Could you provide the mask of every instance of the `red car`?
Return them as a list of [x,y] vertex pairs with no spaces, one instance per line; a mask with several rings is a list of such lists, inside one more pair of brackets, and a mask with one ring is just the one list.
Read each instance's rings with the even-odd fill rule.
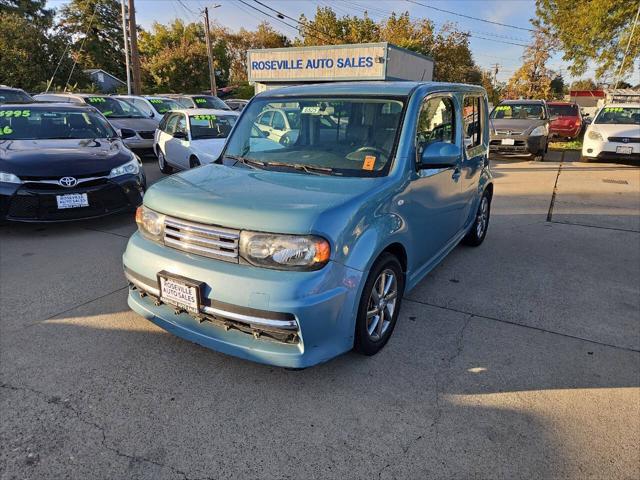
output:
[[579,108],[577,104],[569,102],[548,102],[547,105],[551,117],[550,130],[550,136],[571,139],[578,137],[581,132],[583,123]]

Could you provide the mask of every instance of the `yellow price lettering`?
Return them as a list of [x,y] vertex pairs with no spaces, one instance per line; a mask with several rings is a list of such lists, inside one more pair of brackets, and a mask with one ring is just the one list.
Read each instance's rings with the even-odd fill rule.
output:
[[3,127],[5,128],[0,129],[0,135],[7,135],[13,133],[13,130],[8,126]]

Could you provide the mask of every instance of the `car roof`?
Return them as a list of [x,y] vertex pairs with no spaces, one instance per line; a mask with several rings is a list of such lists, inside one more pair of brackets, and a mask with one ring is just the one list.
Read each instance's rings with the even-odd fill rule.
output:
[[13,87],[5,85],[0,85],[0,90],[8,90],[24,92],[26,93],[23,89],[15,87]]
[[215,115],[232,115],[239,116],[238,112],[230,110],[211,109],[205,108],[188,108],[182,109],[171,110],[171,112],[177,112],[184,113],[188,115],[210,115],[208,114]]
[[502,104],[530,104],[539,105],[544,104],[547,102],[545,100],[527,99],[517,100],[513,99],[515,100],[504,100],[499,103]]
[[59,108],[77,110],[83,110],[98,111],[94,107],[90,105],[85,103],[63,102],[32,102],[30,103],[25,103],[15,104],[7,103],[0,105],[0,107],[9,107],[13,106],[20,109],[45,110],[55,108]]
[[409,96],[417,87],[424,86],[429,90],[438,91],[444,90],[478,92],[485,92],[480,86],[455,83],[433,82],[393,81],[364,81],[360,82],[329,82],[325,83],[288,86],[260,93],[259,96],[268,97],[301,96],[311,95],[330,96],[348,95],[383,96]]
[[640,102],[626,102],[622,103],[610,103],[606,104],[601,108],[611,107],[616,106],[614,107],[631,108],[640,108]]
[[558,101],[550,101],[546,103],[549,105],[578,105],[574,102]]

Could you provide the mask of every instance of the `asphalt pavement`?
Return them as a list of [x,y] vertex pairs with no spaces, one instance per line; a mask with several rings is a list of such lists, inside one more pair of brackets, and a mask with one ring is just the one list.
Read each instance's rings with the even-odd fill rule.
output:
[[[0,479],[9,479],[357,479],[445,479],[500,478],[639,479],[640,473],[640,169],[627,166],[575,163],[554,153],[545,164],[516,159],[493,161],[496,186],[488,237],[480,248],[458,247],[418,287],[406,295],[394,335],[385,349],[373,358],[350,353],[311,369],[291,371],[259,365],[220,354],[172,336],[130,311],[126,303],[127,288],[120,257],[135,226],[131,213],[94,221],[50,225],[10,225],[0,227]],[[151,181],[161,177],[155,162],[144,164]]]

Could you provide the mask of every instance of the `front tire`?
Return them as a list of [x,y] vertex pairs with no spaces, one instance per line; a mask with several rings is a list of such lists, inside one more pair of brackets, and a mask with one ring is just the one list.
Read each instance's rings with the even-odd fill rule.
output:
[[356,321],[355,332],[354,350],[361,354],[369,356],[374,355],[384,347],[393,333],[399,312],[404,291],[404,275],[401,264],[395,256],[389,253],[384,253],[376,261],[372,267],[362,292]]
[[201,166],[201,163],[197,157],[193,156],[191,156],[189,160],[189,164],[190,168],[195,168]]
[[167,163],[166,158],[164,154],[161,150],[158,150],[158,163],[160,171],[164,174],[172,174],[173,172],[173,168]]
[[475,219],[473,224],[467,235],[463,238],[462,242],[467,245],[476,247],[482,244],[486,236],[488,228],[490,216],[490,198],[488,192],[485,190],[478,206]]

